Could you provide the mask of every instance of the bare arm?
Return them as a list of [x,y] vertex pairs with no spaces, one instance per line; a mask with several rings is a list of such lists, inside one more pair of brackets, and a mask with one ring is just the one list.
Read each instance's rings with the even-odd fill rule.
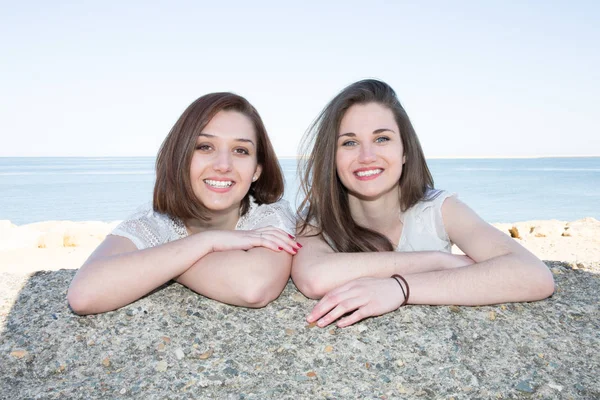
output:
[[[441,207],[446,229],[451,240],[477,263],[459,268],[408,274],[404,275],[410,287],[409,304],[445,304],[478,305],[494,304],[503,302],[534,301],[549,297],[554,292],[554,283],[552,275],[544,264],[528,251],[513,240],[485,222],[463,203],[454,198],[448,198]],[[361,278],[346,284],[330,292],[321,299],[307,318],[309,322],[318,321],[318,326],[326,326],[350,311],[354,313],[338,321],[338,326],[348,326],[368,316],[379,315],[396,309],[404,299],[401,291],[396,282],[388,278]]]
[[220,252],[225,256],[229,253],[260,247],[267,249],[274,253],[282,252],[279,247],[291,252],[291,241],[285,232],[269,227],[251,231],[217,231],[203,232],[151,248],[140,250],[127,238],[109,235],[78,271],[70,286],[67,297],[72,309],[79,314],[87,314],[105,312],[121,307],[138,299],[163,284],[180,276],[199,260],[208,255]]
[[423,252],[404,252],[337,253],[319,236],[304,236],[299,238],[303,245],[303,249],[293,259],[292,277],[295,284],[301,292],[310,298],[320,298],[330,291],[350,281],[364,277],[373,277],[386,278],[394,274],[406,275],[467,265],[471,262],[468,258],[435,251]]
[[247,307],[263,307],[278,297],[289,280],[292,258],[291,254],[284,252],[276,252],[269,249],[256,247],[246,251],[238,250],[212,253],[202,258],[183,274],[177,278],[178,282],[203,295],[225,303]]
[[410,304],[449,304],[472,305],[497,304],[503,302],[534,301],[549,297],[554,291],[554,283],[552,275],[544,263],[514,240],[482,220],[474,211],[454,197],[450,197],[442,204],[442,213],[446,230],[451,240],[477,263],[462,268],[411,275],[406,277],[412,292]]
[[202,236],[194,235],[156,247],[140,250],[128,239],[120,236],[108,235],[78,271],[70,285],[67,298],[72,309],[79,314],[88,314],[104,312],[119,308],[136,300],[163,284],[185,272],[192,264],[210,251],[209,246],[201,246]]

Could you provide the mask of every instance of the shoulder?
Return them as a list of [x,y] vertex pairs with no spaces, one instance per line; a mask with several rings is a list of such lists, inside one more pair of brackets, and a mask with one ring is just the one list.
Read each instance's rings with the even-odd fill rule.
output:
[[257,204],[254,198],[250,196],[250,208],[246,214],[240,218],[236,227],[239,230],[245,230],[256,229],[268,226],[273,226],[283,230],[291,234],[295,233],[296,219],[288,202],[283,199],[273,203],[265,204]]
[[445,221],[442,210],[444,204],[455,199],[455,194],[447,191],[442,190],[430,189],[426,193],[423,199],[407,210],[401,218],[404,224],[403,231],[397,250],[404,251],[415,251],[436,250],[449,252],[451,248],[451,241],[445,226]]
[[441,208],[446,199],[451,198],[456,198],[458,194],[449,191],[438,189],[429,189],[425,194],[424,199],[417,203],[423,209],[435,207]]
[[119,224],[111,233],[113,235],[122,236],[128,238],[135,244],[138,249],[152,247],[172,241],[187,236],[187,230],[180,220],[172,218],[165,214],[159,213],[154,211],[151,204],[145,204],[137,209],[130,217]]
[[428,214],[434,215],[437,214],[441,214],[442,205],[450,198],[456,199],[457,195],[454,193],[443,190],[435,189],[429,189],[425,194],[424,198],[408,209],[405,213],[406,217],[415,218]]

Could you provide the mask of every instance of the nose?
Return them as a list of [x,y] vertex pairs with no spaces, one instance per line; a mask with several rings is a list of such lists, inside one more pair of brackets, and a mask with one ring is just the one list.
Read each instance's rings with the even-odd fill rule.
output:
[[370,163],[376,160],[376,156],[370,143],[364,143],[360,146],[359,153],[359,157],[358,161],[361,163]]
[[218,172],[227,172],[231,171],[232,167],[232,163],[231,154],[228,150],[218,152],[215,156],[213,165],[213,169]]

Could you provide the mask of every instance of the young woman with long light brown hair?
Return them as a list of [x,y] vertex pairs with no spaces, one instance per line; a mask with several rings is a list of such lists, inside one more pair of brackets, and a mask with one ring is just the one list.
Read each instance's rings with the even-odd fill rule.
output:
[[[367,317],[384,314],[407,304],[431,304],[480,305],[519,301],[533,301],[549,297],[554,291],[553,278],[547,267],[536,257],[509,237],[488,224],[453,194],[436,189],[417,136],[405,111],[392,88],[382,81],[363,80],[348,86],[327,105],[309,131],[304,142],[308,156],[301,166],[304,199],[300,207],[301,219],[298,232],[304,246],[304,250],[293,258],[292,277],[297,287],[310,298],[321,299],[306,319],[322,327],[334,322],[342,328]],[[456,244],[466,255],[451,255],[452,244]]]

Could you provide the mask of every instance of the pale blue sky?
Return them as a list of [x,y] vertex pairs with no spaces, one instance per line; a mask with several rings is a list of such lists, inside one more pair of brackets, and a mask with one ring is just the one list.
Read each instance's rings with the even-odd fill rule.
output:
[[600,1],[454,1],[372,1],[305,1],[292,4],[282,1],[229,1],[219,5],[198,1],[49,1],[3,2],[0,18],[0,156],[99,156],[154,155],[166,134],[187,105],[202,94],[213,91],[233,91],[247,97],[261,113],[280,157],[295,155],[302,134],[329,99],[350,82],[373,76],[392,84],[410,115],[428,157],[600,155],[600,22]]

